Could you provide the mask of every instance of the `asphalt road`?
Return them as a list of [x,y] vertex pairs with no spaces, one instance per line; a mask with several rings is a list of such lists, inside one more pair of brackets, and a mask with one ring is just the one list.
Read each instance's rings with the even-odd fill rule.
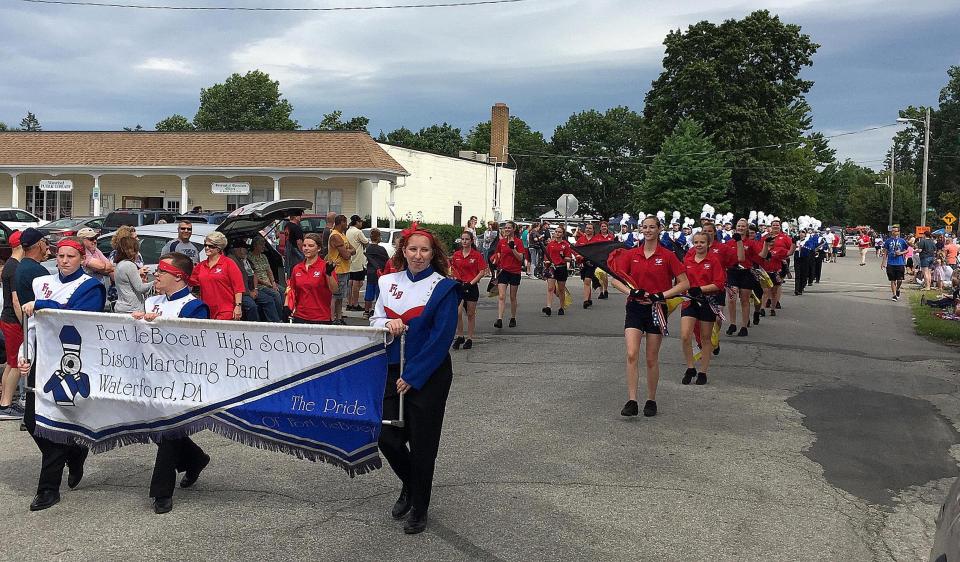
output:
[[194,489],[176,491],[174,512],[154,516],[147,493],[155,447],[131,446],[88,458],[85,480],[77,490],[63,489],[62,504],[40,513],[27,512],[35,487],[39,456],[31,440],[12,423],[0,423],[0,513],[7,526],[0,558],[14,560],[195,559],[466,560],[921,560],[928,554],[940,501],[957,473],[960,396],[956,350],[915,336],[907,303],[890,301],[876,260],[861,268],[851,257],[825,266],[823,282],[796,298],[789,292],[779,316],[765,319],[744,338],[724,338],[707,386],[679,385],[684,368],[676,333],[663,344],[658,417],[623,419],[618,414],[626,396],[623,380],[623,298],[617,295],[587,311],[575,306],[565,317],[542,317],[543,282],[524,280],[518,328],[494,331],[496,300],[482,299],[474,350],[453,352],[456,376],[449,400],[428,532],[406,537],[388,512],[400,487],[388,468],[350,480],[338,469],[240,445],[206,432],[197,437],[214,459]]

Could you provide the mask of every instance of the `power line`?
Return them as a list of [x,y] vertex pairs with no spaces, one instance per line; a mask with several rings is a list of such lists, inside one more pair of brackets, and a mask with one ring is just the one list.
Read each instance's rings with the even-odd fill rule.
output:
[[144,5],[103,2],[60,0],[19,0],[28,3],[89,7],[97,7],[152,10],[205,11],[237,11],[260,12],[325,12],[348,11],[365,11],[399,9],[415,9],[438,8],[467,7],[485,5],[510,4],[526,2],[531,0],[484,0],[449,2],[425,4],[404,4],[361,6],[320,7],[272,7],[216,6],[182,6],[160,5]]

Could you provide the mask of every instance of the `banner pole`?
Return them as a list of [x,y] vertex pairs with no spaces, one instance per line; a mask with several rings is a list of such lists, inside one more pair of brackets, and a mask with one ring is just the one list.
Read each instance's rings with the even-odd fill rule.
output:
[[[29,318],[27,314],[21,312],[21,318],[22,320],[21,325],[23,333],[24,341],[23,345],[25,357],[26,362],[31,363],[31,368],[32,368],[31,349],[28,334],[28,322]],[[24,383],[23,388],[25,392],[35,393],[35,388]]]
[[[382,420],[382,424],[399,428],[405,427],[404,412],[404,408],[405,394],[399,394],[399,404],[398,419],[394,420]],[[400,375],[402,379],[405,363],[405,350],[406,336],[405,333],[400,336]]]

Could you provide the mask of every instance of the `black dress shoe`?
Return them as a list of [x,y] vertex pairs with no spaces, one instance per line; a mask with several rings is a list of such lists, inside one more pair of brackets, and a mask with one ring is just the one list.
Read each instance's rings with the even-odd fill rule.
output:
[[542,309],[542,313],[549,317],[550,316],[551,316],[552,311],[550,307],[545,307]]
[[720,353],[720,347],[719,342],[714,348],[712,352],[714,356],[718,356]]
[[782,303],[778,302],[775,307],[777,309],[781,309],[782,307],[781,308],[781,304]]
[[169,496],[165,497],[158,497],[154,499],[153,507],[155,514],[162,514],[167,513],[171,511],[173,507],[172,497]]
[[707,374],[702,372],[698,372],[697,375],[695,383],[697,385],[705,385],[707,382]]
[[558,309],[558,316],[563,316],[565,313],[564,307],[563,309],[562,307]]
[[685,374],[683,375],[681,383],[684,385],[689,385],[693,378],[696,376],[697,372],[696,368],[691,367],[686,369]]
[[199,466],[186,472],[180,483],[181,488],[188,488],[194,485],[198,479],[200,474],[210,462],[210,458],[208,455],[204,455],[204,459]]
[[654,417],[657,413],[657,403],[652,400],[647,400],[643,409],[643,413],[645,417]]
[[734,334],[737,330],[737,326],[733,324],[731,324],[726,331],[726,334],[729,336]]
[[512,328],[517,326],[517,323],[516,318],[511,318],[509,321],[509,322],[508,326]]
[[586,309],[592,306],[592,300],[589,300],[589,299],[583,302],[583,308]]
[[412,510],[408,517],[403,529],[405,534],[417,534],[423,532],[426,528],[428,519],[427,510]]
[[495,328],[499,329],[503,327],[502,319],[498,319],[494,324],[494,328]]
[[67,483],[70,489],[74,489],[78,486],[82,479],[84,474],[83,466],[82,465],[77,469],[70,469]]
[[621,411],[621,416],[629,417],[632,416],[637,416],[639,412],[638,402],[634,400],[629,400],[624,406]]
[[472,339],[466,339],[463,345],[462,349],[467,350],[471,349],[472,347]]
[[453,349],[458,350],[465,341],[465,338],[461,336],[457,336],[453,343]]
[[608,293],[605,290],[598,295],[598,299],[608,299],[609,297]]
[[747,327],[741,327],[738,333],[738,337],[744,337],[748,335],[748,331]]
[[395,519],[399,519],[405,516],[410,511],[411,507],[408,488],[403,486],[400,494],[391,511],[391,516]]
[[753,314],[753,324],[756,325],[760,323],[760,319],[761,313],[760,315],[761,310],[755,310]]
[[46,509],[60,502],[60,495],[58,491],[52,490],[45,490],[37,493],[30,505],[30,511],[37,511]]

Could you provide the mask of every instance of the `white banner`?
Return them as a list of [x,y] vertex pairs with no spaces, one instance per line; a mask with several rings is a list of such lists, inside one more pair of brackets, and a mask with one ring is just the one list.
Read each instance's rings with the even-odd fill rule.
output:
[[39,187],[41,191],[72,191],[73,187],[73,183],[72,180],[41,180],[39,183]]
[[239,195],[249,195],[250,191],[250,183],[246,182],[213,182],[211,185],[211,192],[214,194]]
[[37,313],[36,408],[38,432],[54,440],[82,442],[97,452],[131,442],[139,442],[211,429],[245,443],[339,464],[352,474],[379,467],[376,444],[382,417],[382,402],[386,373],[384,332],[379,329],[161,318],[153,322],[135,321],[127,315],[44,310]]

